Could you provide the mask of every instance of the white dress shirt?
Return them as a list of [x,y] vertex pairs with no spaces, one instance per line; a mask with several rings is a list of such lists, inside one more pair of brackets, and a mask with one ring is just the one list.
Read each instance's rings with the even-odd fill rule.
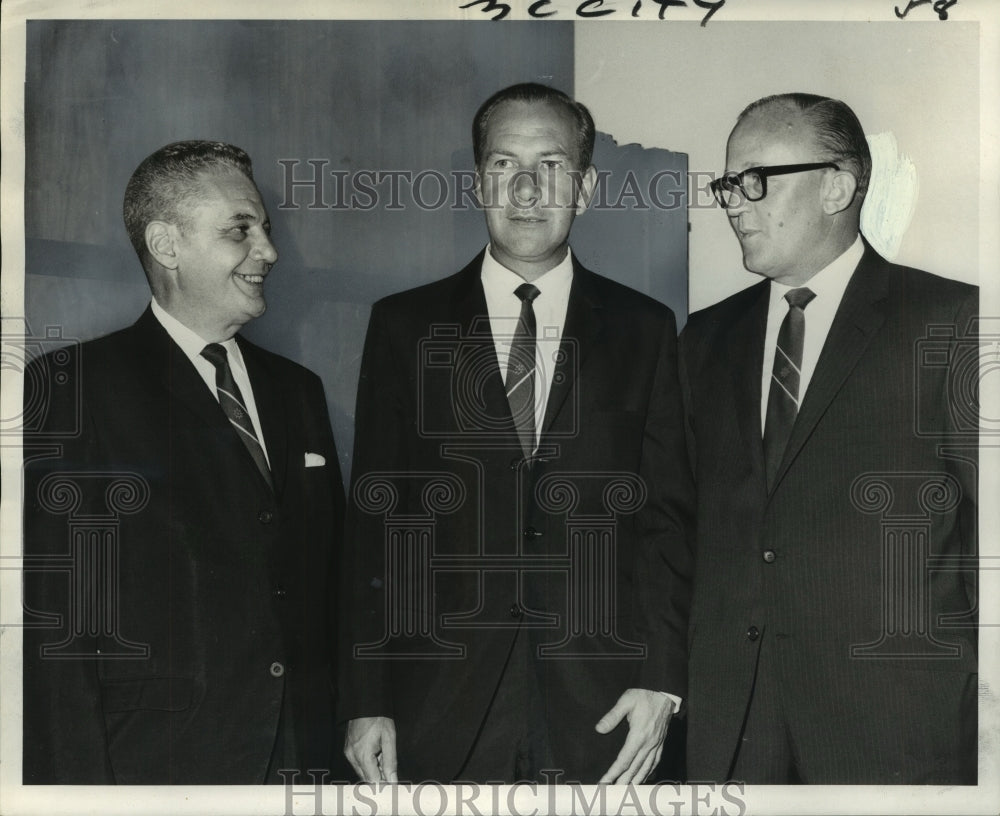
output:
[[[555,267],[532,282],[540,292],[533,302],[536,321],[535,440],[536,448],[540,437],[557,354],[563,334],[573,276],[572,254],[568,250],[565,258]],[[481,277],[500,370],[505,377],[510,351],[510,347],[520,314],[521,300],[513,293],[525,280],[494,259],[488,246],[482,265]],[[680,708],[682,700],[679,696],[666,692],[654,692],[668,697],[674,704],[674,714]]]
[[[550,387],[564,328],[573,274],[571,251],[567,251],[565,258],[554,268],[545,273],[532,283],[540,292],[532,304],[536,320],[535,417],[535,441],[537,446],[542,429]],[[481,276],[500,371],[505,378],[511,345],[523,302],[513,293],[525,280],[495,260],[488,247],[483,260]]]
[[805,328],[799,390],[799,404],[801,405],[835,316],[849,281],[863,254],[864,249],[860,234],[851,246],[836,259],[801,286],[788,286],[772,280],[770,284],[770,296],[764,350],[764,362],[761,374],[761,431],[763,436],[766,417],[773,365],[780,326],[788,312],[788,304],[783,296],[792,289],[808,287],[816,297],[804,308]]
[[[204,381],[213,397],[218,401],[216,382],[216,368],[210,361],[201,356],[201,352],[209,342],[165,311],[154,297],[151,301],[152,313],[177,345],[182,349]],[[269,465],[270,464],[250,381],[240,350],[234,337],[220,343],[226,350],[234,380],[242,395],[256,434]]]

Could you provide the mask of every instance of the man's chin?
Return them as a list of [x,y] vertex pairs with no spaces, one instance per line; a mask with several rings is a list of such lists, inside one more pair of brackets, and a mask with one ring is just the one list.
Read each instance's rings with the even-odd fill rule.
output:
[[770,277],[766,264],[761,261],[762,260],[751,253],[744,250],[742,257],[744,266],[747,271],[753,274],[768,278]]
[[244,323],[248,322],[261,316],[265,313],[267,306],[266,302],[263,297],[251,297],[248,301],[244,310],[245,319]]
[[245,303],[245,311],[252,316],[256,317],[264,313],[266,306],[263,284],[250,284],[236,277],[235,284],[241,294]]

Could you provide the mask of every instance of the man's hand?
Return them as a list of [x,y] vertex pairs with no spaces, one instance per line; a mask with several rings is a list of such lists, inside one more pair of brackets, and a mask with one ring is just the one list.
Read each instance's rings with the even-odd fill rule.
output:
[[394,722],[390,717],[364,717],[350,720],[347,727],[344,750],[345,755],[362,782],[375,783],[382,781],[398,783],[396,747],[396,734]]
[[674,701],[665,694],[648,690],[632,688],[625,691],[611,710],[602,717],[595,727],[599,733],[608,734],[625,718],[629,721],[629,730],[626,740],[614,763],[600,779],[598,784],[641,784],[655,768],[661,757],[663,743],[675,706]]

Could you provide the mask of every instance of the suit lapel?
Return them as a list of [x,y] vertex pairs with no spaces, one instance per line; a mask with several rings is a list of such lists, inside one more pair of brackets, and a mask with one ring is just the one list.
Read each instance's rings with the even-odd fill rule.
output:
[[237,341],[246,366],[260,423],[271,471],[275,494],[280,497],[287,481],[288,459],[287,421],[284,402],[280,397],[283,391],[261,359],[257,349],[237,334]]
[[[138,351],[143,367],[157,369],[157,378],[171,403],[191,412],[197,419],[197,424],[205,428],[218,427],[218,439],[231,439],[234,455],[245,458],[247,466],[252,468],[264,484],[256,465],[246,448],[239,439],[205,382],[183,350],[177,345],[148,308],[133,327],[136,333]],[[266,443],[273,468],[275,462],[271,446],[271,436],[275,436],[281,453],[284,448],[283,425],[269,432],[268,426],[264,424],[264,415],[258,391],[269,392],[277,390],[268,388],[261,389],[256,385],[254,372],[250,370],[250,376]],[[247,364],[247,345],[241,342],[241,351]],[[273,417],[277,412],[270,406],[268,411]]]
[[577,378],[602,329],[601,302],[593,282],[594,274],[579,264],[574,255],[573,260],[574,272],[557,363],[553,372],[542,427],[543,434],[549,431],[571,392],[576,386]]
[[775,480],[776,487],[857,364],[877,331],[885,321],[885,302],[888,286],[888,276],[885,266],[871,248],[866,246],[865,254],[852,275],[830,329],[797,417]]
[[[577,377],[600,334],[602,326],[600,298],[593,283],[593,273],[581,265],[573,256],[574,272],[558,361],[552,376],[542,427],[543,434],[550,429],[576,385]],[[483,253],[479,254],[459,275],[455,293],[454,313],[463,330],[463,336],[476,360],[489,358],[491,362],[479,392],[485,417],[505,419],[512,435],[516,433],[504,385],[503,375],[496,360],[495,347],[481,277]]]
[[213,424],[221,425],[228,422],[202,378],[182,349],[175,343],[153,314],[151,308],[147,309],[134,326],[138,340],[137,350],[144,369],[155,371],[155,375],[172,404],[178,404],[193,413],[201,424],[209,427]]
[[[728,346],[722,350],[722,365],[730,372],[736,408],[735,412],[753,474],[766,489],[760,419],[761,405],[761,388],[764,348],[768,311],[770,284],[765,280],[748,290],[749,308],[742,309],[734,321],[728,336]],[[730,360],[745,360],[743,365],[731,365]]]
[[[484,250],[458,274],[452,307],[452,313],[460,328],[462,340],[461,352],[465,357],[463,364],[465,374],[475,375],[475,395],[482,403],[475,408],[482,418],[489,423],[497,422],[504,426],[501,430],[516,436],[516,431],[507,397],[502,373],[499,367],[481,276]],[[462,399],[464,395],[456,394],[451,399]]]

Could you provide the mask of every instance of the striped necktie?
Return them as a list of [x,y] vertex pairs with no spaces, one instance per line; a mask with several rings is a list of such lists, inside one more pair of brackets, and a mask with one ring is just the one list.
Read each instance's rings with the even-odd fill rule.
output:
[[516,288],[515,293],[522,302],[517,326],[511,343],[505,382],[506,393],[514,422],[525,457],[530,457],[534,451],[536,435],[535,416],[536,323],[532,302],[541,292],[533,284],[525,283]]
[[779,330],[766,412],[763,442],[768,490],[771,490],[784,454],[798,411],[800,399],[800,384],[805,328],[804,309],[816,295],[806,287],[790,290],[784,297],[790,306]]
[[273,484],[270,469],[262,447],[254,429],[251,418],[246,408],[243,397],[233,377],[226,349],[220,344],[213,343],[207,345],[200,354],[216,368],[216,383],[218,399],[224,412],[253,459],[266,482],[273,490]]

